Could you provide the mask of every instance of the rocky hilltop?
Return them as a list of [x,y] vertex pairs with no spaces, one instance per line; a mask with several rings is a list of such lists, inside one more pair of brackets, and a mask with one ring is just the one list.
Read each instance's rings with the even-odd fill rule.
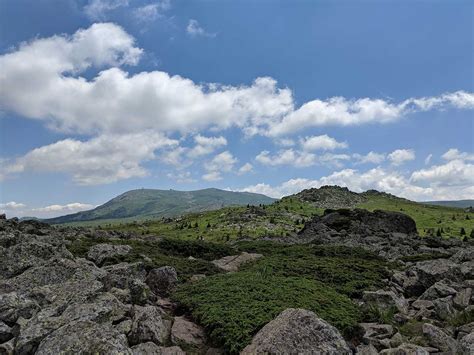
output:
[[[268,268],[259,268],[255,277],[250,272],[252,264],[269,259],[271,242],[259,241],[262,253],[242,252],[235,246],[214,246],[204,250],[202,244],[179,245],[180,251],[196,274],[190,277],[188,267],[178,270],[170,265],[159,265],[137,249],[143,242],[145,246],[161,238],[155,236],[75,228],[56,228],[40,222],[1,218],[0,226],[0,354],[216,354],[239,349],[219,342],[226,334],[217,335],[218,325],[205,323],[214,315],[191,312],[170,297],[177,287],[194,287],[192,297],[198,297],[197,307],[206,300],[200,300],[196,290],[206,291],[213,280],[254,280],[265,285],[271,278]],[[340,324],[332,315],[326,320],[319,313],[299,307],[288,307],[266,324],[259,325],[251,340],[240,350],[244,354],[272,353],[391,354],[474,354],[474,243],[436,238],[418,238],[414,221],[403,214],[379,211],[371,212],[358,209],[330,211],[307,222],[302,231],[284,242],[305,246],[309,252],[329,259],[332,253],[342,249],[348,259],[361,248],[371,253],[373,262],[380,258],[386,278],[361,291],[347,293],[353,300],[340,296],[335,304],[347,304],[350,308],[327,314],[354,314],[357,306],[366,317],[358,318],[350,333],[342,332],[331,323]],[[333,295],[333,290],[317,282],[314,287],[324,288],[323,294]],[[230,296],[243,291],[245,295],[256,291],[232,289]],[[207,253],[222,256],[205,263]],[[207,277],[204,270],[210,270],[217,276]],[[319,279],[331,277],[315,271]],[[175,261],[172,257],[164,255],[162,260]],[[276,281],[294,280],[275,276]],[[328,299],[326,307],[334,307]],[[257,300],[265,296],[257,293]]]
[[315,206],[321,208],[351,208],[366,201],[366,199],[363,195],[350,191],[347,187],[331,186],[323,186],[319,188],[312,188],[303,190],[293,196],[303,201],[312,203]]

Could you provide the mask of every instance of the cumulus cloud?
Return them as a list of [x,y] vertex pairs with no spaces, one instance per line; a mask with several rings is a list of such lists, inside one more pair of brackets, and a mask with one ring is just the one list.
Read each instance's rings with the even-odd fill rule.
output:
[[411,175],[411,180],[414,182],[426,182],[435,187],[438,186],[469,186],[474,187],[474,164],[467,163],[462,160],[449,160],[446,164],[433,166],[429,168],[416,171]]
[[243,175],[252,171],[253,171],[253,165],[247,162],[239,168],[238,173],[239,175]]
[[415,154],[414,150],[410,149],[397,149],[391,153],[387,156],[389,160],[390,160],[392,164],[397,166],[402,164],[408,161],[414,160],[415,158]]
[[186,171],[184,172],[172,173],[168,173],[167,176],[168,178],[173,180],[177,182],[178,183],[192,183],[197,181],[197,180],[193,178],[191,173]]
[[[412,112],[454,107],[462,109],[473,109],[474,94],[461,91],[425,98],[411,98],[401,102],[371,98],[349,99],[339,97],[313,100],[296,107],[290,88],[279,88],[275,79],[268,77],[257,78],[249,85],[222,85],[214,83],[198,84],[189,79],[159,71],[145,71],[131,75],[124,68],[137,64],[143,52],[136,44],[134,38],[119,26],[109,23],[98,23],[69,35],[57,35],[46,38],[39,38],[23,43],[16,49],[0,56],[0,106],[3,112],[12,112],[29,119],[42,120],[49,128],[75,135],[80,134],[90,137],[89,141],[68,139],[38,148],[8,164],[1,175],[30,170],[64,172],[72,175],[75,182],[83,184],[104,183],[147,174],[140,162],[154,158],[154,150],[160,147],[148,141],[150,135],[160,136],[159,141],[172,134],[193,135],[206,130],[216,131],[237,127],[247,136],[259,134],[291,144],[286,135],[315,126],[336,125],[347,126],[368,123],[383,123],[395,121]],[[282,163],[294,157],[297,166],[309,166],[317,161],[313,153],[286,149],[274,157]],[[91,0],[87,6],[89,14],[98,16],[119,7],[128,6],[128,0]],[[186,153],[195,154],[213,150],[204,144],[195,149],[178,148],[174,143],[175,151],[167,150],[164,159],[179,165]],[[330,150],[343,147],[344,142],[339,142],[327,136],[305,140],[307,147]],[[145,137],[145,149],[138,156],[123,149],[120,142],[130,140],[141,143],[141,137]],[[47,162],[51,157],[62,157],[60,150],[81,161],[85,154],[92,168],[80,164],[76,166],[67,160]],[[113,146],[112,138],[118,142],[118,148],[109,161],[102,156],[103,145]],[[259,162],[268,162],[271,154],[261,152]],[[104,162],[104,173],[100,174],[97,161]],[[88,149],[99,144],[101,149]],[[32,161],[38,155],[39,163]],[[154,12],[153,6],[146,11]]]
[[460,152],[458,149],[452,148],[442,155],[442,158],[449,161],[453,160],[474,161],[474,153]]
[[142,23],[147,22],[153,21],[160,17],[164,11],[168,10],[171,6],[170,0],[164,0],[157,2],[138,7],[133,10],[133,16],[137,21]]
[[165,137],[158,133],[148,132],[144,133],[114,136],[103,135],[85,142],[73,139],[67,139],[35,149],[11,162],[3,167],[3,175],[9,175],[25,171],[42,172],[55,172],[71,174],[74,182],[83,185],[92,185],[112,182],[133,177],[142,177],[147,175],[147,170],[141,166],[142,162],[155,158],[155,149],[176,145],[177,141]]
[[199,156],[207,155],[213,152],[220,147],[227,145],[227,139],[221,136],[217,137],[206,137],[199,134],[194,137],[196,145],[188,152],[188,156],[192,158],[201,157]]
[[194,19],[190,19],[186,28],[186,32],[192,37],[196,37],[200,36],[205,37],[215,37],[216,35],[215,33],[211,33],[206,31],[199,23],[198,21]]
[[385,154],[381,153],[378,153],[371,151],[365,155],[362,155],[357,153],[353,154],[353,158],[360,164],[364,164],[368,163],[375,164],[379,164],[383,162],[386,158]]
[[457,92],[444,94],[436,97],[427,97],[418,99],[412,98],[406,100],[399,103],[395,103],[387,100],[366,98],[358,99],[348,99],[341,97],[336,97],[325,100],[315,100],[305,103],[299,108],[291,112],[287,115],[279,122],[271,128],[269,133],[272,137],[296,132],[311,127],[326,126],[331,125],[336,126],[348,126],[372,123],[386,123],[395,121],[410,113],[453,107],[461,109],[474,109],[474,94],[462,91]]
[[301,145],[304,150],[312,151],[317,150],[331,150],[347,148],[348,144],[345,142],[339,142],[335,139],[325,134],[325,135],[306,137],[301,140]]
[[211,161],[210,161],[205,164],[205,168],[208,172],[201,177],[207,181],[217,181],[222,179],[222,173],[227,173],[231,171],[238,160],[228,151],[225,151],[215,156]]
[[316,156],[315,154],[303,151],[297,151],[293,149],[287,149],[285,150],[281,150],[274,155],[271,155],[269,151],[263,151],[259,153],[256,157],[256,161],[264,165],[272,166],[285,165],[290,165],[296,167],[308,167],[316,164]]
[[87,16],[93,20],[105,20],[107,13],[111,11],[121,7],[125,7],[129,5],[129,0],[90,0],[86,6],[84,7],[84,11]]
[[[9,201],[11,202],[4,203],[0,203],[0,209],[3,211],[9,209],[15,210],[20,209],[26,207],[26,205],[22,203],[20,203],[13,201]],[[3,213],[5,212],[1,212]]]

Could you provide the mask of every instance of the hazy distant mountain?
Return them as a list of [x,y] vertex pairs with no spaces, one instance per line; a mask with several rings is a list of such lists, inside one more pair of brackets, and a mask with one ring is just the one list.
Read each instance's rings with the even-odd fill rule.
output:
[[429,201],[423,202],[421,203],[427,204],[444,206],[451,207],[466,208],[470,207],[474,207],[474,200],[453,200],[451,201]]
[[225,206],[238,205],[251,205],[268,204],[272,203],[274,199],[261,194],[242,192],[233,192],[211,188],[194,191],[187,191],[144,189],[132,190],[124,193],[116,197],[104,204],[93,209],[63,216],[44,220],[49,223],[63,223],[85,221],[127,218],[137,218],[169,217],[181,215],[187,213],[204,211],[218,209]]

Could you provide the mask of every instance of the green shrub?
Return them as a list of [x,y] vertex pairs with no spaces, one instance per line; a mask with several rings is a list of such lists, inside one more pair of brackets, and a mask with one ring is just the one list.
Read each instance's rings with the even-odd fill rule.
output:
[[181,285],[171,297],[191,312],[194,318],[206,327],[213,341],[224,347],[228,352],[237,353],[250,342],[252,337],[258,330],[284,310],[291,307],[311,310],[338,328],[345,334],[350,334],[360,318],[360,313],[356,305],[347,297],[339,294],[333,289],[319,282],[299,277],[287,277],[275,276],[268,273],[261,274],[245,272],[215,275],[196,283]]

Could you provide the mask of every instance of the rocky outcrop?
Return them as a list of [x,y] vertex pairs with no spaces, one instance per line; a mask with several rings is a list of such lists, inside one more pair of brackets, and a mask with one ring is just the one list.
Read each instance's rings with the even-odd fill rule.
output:
[[[100,267],[117,261],[132,250],[130,246],[100,244],[90,249],[87,255],[89,260],[74,257],[66,248],[68,242],[64,237],[69,233],[82,239],[89,232],[78,229],[68,229],[58,230],[42,223],[0,219],[0,253],[3,258],[0,269],[0,354],[148,354],[184,354],[180,347],[172,345],[171,331],[175,307],[166,306],[171,303],[164,299],[159,299],[159,295],[166,294],[177,285],[177,274],[173,268],[166,266],[148,271],[142,262],[121,263]],[[193,327],[177,318],[173,338],[176,343],[194,345],[201,339],[199,350],[205,351],[207,338],[201,328],[192,323]],[[3,260],[17,265],[4,265]],[[185,332],[193,330],[192,337]],[[104,232],[97,232],[102,239]],[[153,292],[146,282],[153,287]],[[112,232],[110,238],[116,237]]]
[[220,269],[226,272],[234,272],[238,271],[243,264],[251,262],[263,257],[263,255],[255,253],[250,253],[244,252],[239,255],[226,256],[220,259],[212,261],[213,264]]
[[[304,228],[297,235],[283,238],[273,238],[272,240],[291,244],[300,243],[334,244],[365,248],[387,259],[395,260],[405,256],[435,253],[449,257],[459,251],[463,245],[461,241],[455,239],[445,240],[441,238],[430,237],[420,238],[417,234],[416,225],[413,219],[402,213],[377,210],[373,212],[360,209],[342,209],[338,210],[326,210],[323,216],[317,216],[305,224]],[[466,265],[464,272],[469,273],[470,268]],[[460,255],[457,257],[465,257]]]
[[256,334],[251,343],[242,352],[242,354],[272,353],[276,354],[291,353],[319,353],[352,354],[350,349],[341,335],[338,330],[320,318],[314,313],[310,311],[302,309],[290,309],[284,311],[273,320],[267,324]]

